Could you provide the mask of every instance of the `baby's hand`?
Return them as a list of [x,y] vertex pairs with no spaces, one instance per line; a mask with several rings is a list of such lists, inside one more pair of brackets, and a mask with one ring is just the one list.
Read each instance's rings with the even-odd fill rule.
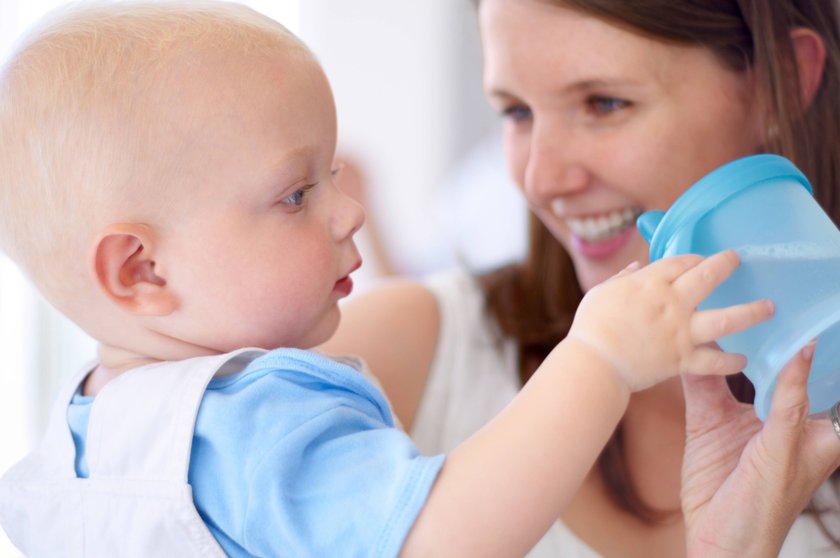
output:
[[733,273],[740,263],[738,256],[734,251],[728,250],[706,258],[695,255],[674,256],[655,262],[641,269],[631,266],[588,292],[580,305],[567,338],[580,341],[596,351],[612,364],[631,390],[640,390],[677,374],[726,375],[738,372],[746,366],[746,358],[742,355],[722,352],[713,342],[720,337],[743,330],[772,316],[774,307],[768,299],[714,310],[697,311],[696,306]]

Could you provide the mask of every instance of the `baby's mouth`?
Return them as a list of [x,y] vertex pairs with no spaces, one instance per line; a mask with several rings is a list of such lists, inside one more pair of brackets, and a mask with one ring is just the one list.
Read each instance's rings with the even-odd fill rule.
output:
[[642,212],[641,208],[630,207],[611,211],[603,214],[577,218],[567,218],[566,221],[572,233],[583,241],[593,243],[603,242],[612,238],[623,232],[628,228],[635,225],[636,220]]

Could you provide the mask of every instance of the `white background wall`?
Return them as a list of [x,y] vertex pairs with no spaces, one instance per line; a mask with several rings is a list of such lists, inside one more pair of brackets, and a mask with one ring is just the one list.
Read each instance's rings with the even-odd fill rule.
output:
[[369,208],[388,233],[385,240],[398,269],[418,273],[451,263],[451,254],[447,254],[436,209],[447,174],[466,149],[491,130],[496,121],[482,97],[480,78],[481,62],[477,26],[468,0],[355,0],[351,2],[335,0],[307,0],[301,3],[301,34],[322,62],[332,83],[337,98],[341,143],[340,148],[361,158],[370,170],[371,182],[377,194]]
[[[452,174],[473,146],[489,135],[497,136],[497,120],[485,102],[481,91],[481,58],[478,31],[471,3],[467,0],[307,0],[301,3],[301,34],[323,64],[335,90],[339,119],[340,149],[361,161],[370,178],[374,195],[367,204],[370,213],[387,233],[384,239],[394,265],[403,272],[418,274],[452,265],[457,258],[452,228],[442,221],[441,203],[447,208],[454,190],[466,189]],[[490,160],[493,178],[484,184],[488,196],[497,195],[506,202],[494,208],[520,215],[521,203],[507,181],[501,156]],[[485,166],[488,161],[479,154],[472,165]],[[505,241],[488,238],[484,243],[492,246]],[[504,245],[498,253],[511,250]],[[514,243],[522,238],[513,233]],[[515,219],[513,226],[525,226]],[[479,223],[489,222],[477,215]]]
[[[462,261],[481,269],[518,256],[524,244],[524,207],[506,177],[497,138],[497,122],[481,96],[479,39],[469,0],[252,0],[243,2],[286,24],[306,41],[323,64],[334,89],[338,109],[340,149],[362,163],[370,179],[368,211],[382,227],[387,251],[397,270],[418,276]],[[9,261],[0,256],[0,351],[6,363],[0,374],[0,389],[4,402],[0,410],[0,473],[23,455],[40,435],[50,402],[60,380],[94,356],[94,343],[40,299]],[[15,37],[37,17],[62,2],[55,0],[0,0],[0,55],[5,56]],[[360,272],[357,283],[362,290],[378,276],[372,264]],[[0,557],[16,555],[0,531]],[[363,252],[366,244],[363,230],[361,242]]]

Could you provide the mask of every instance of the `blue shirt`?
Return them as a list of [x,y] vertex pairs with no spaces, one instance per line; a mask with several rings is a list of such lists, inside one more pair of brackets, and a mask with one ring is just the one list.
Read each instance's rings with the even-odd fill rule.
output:
[[[242,372],[212,379],[205,393],[197,416],[188,474],[197,510],[215,538],[229,556],[396,556],[426,499],[443,462],[443,456],[422,457],[408,436],[396,427],[389,407],[382,393],[354,368],[315,353],[296,349],[279,349],[253,360]],[[85,443],[88,419],[94,398],[77,395],[68,409],[68,420],[77,449],[76,475],[86,478]]]

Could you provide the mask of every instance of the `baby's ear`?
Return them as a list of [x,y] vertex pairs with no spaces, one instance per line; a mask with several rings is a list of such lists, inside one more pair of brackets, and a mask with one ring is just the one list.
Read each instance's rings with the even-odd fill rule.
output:
[[100,231],[94,247],[93,260],[93,270],[99,287],[111,301],[124,310],[136,314],[154,316],[169,315],[177,307],[177,300],[164,278],[159,275],[155,262],[155,236],[151,228],[146,225],[118,223],[109,225]]

